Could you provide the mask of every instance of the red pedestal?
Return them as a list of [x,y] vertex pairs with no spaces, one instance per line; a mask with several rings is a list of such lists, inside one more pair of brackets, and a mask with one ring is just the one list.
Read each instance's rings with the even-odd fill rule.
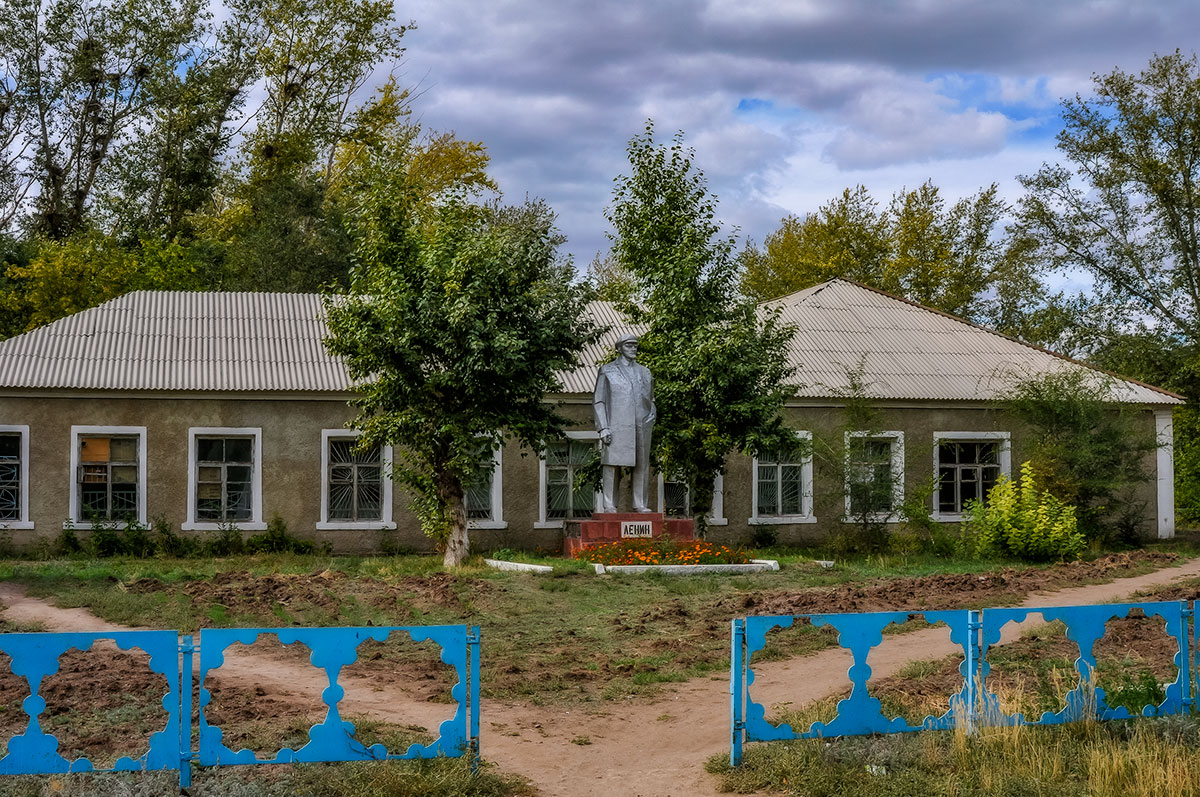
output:
[[572,558],[581,550],[595,545],[614,542],[630,538],[645,538],[644,526],[629,525],[650,523],[650,538],[658,538],[665,535],[676,541],[689,541],[694,539],[694,524],[692,518],[666,518],[660,513],[594,513],[590,519],[565,521],[563,552],[565,557]]

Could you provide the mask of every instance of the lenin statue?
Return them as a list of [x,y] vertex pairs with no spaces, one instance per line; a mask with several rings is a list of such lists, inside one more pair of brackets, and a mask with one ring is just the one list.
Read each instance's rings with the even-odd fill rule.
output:
[[627,334],[616,342],[618,359],[599,367],[594,394],[594,417],[601,444],[603,512],[616,512],[614,491],[616,467],[632,467],[632,491],[634,512],[651,513],[646,501],[649,482],[649,457],[651,437],[656,414],[651,373],[636,361],[638,338]]

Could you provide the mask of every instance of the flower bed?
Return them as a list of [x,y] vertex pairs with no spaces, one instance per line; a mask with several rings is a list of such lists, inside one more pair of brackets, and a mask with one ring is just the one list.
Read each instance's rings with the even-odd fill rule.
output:
[[580,560],[608,566],[745,564],[751,562],[750,557],[740,550],[704,541],[691,541],[676,543],[666,536],[654,539],[631,539],[597,545],[583,549],[575,557]]

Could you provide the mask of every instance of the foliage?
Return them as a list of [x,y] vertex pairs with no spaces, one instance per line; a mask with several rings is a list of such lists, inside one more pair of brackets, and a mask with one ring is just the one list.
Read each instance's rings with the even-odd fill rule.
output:
[[480,468],[480,441],[497,446],[508,434],[535,451],[560,433],[565,420],[543,399],[561,390],[555,373],[575,366],[578,351],[595,336],[583,310],[588,291],[572,283],[570,265],[557,256],[558,236],[550,209],[537,201],[514,207],[472,205],[452,195],[426,213],[418,212],[407,170],[384,153],[371,161],[372,183],[363,207],[354,217],[358,265],[349,295],[327,297],[330,335],[326,343],[331,353],[344,357],[353,379],[359,380],[357,428],[364,446],[397,445],[393,476],[411,489],[424,532],[445,544],[446,565],[460,565],[469,552],[463,489]]
[[760,313],[755,302],[739,297],[733,239],[722,235],[704,174],[693,166],[694,151],[684,146],[681,132],[669,147],[655,144],[653,123],[648,121],[644,133],[631,139],[627,148],[632,174],[617,177],[613,200],[606,214],[612,226],[612,256],[632,288],[619,307],[632,322],[649,326],[639,341],[639,357],[654,376],[657,411],[653,449],[660,470],[688,485],[698,529],[703,534],[705,516],[711,507],[715,475],[723,471],[726,455],[733,451],[751,452],[793,444],[794,436],[779,417],[783,402],[794,390],[785,382],[792,374],[785,353],[793,332],[770,312]]
[[759,248],[750,243],[741,254],[741,290],[758,300],[768,300],[838,277],[854,280],[926,305],[1042,344],[1056,341],[1076,317],[1073,301],[1061,295],[1052,296],[1038,280],[1039,263],[1031,256],[1030,243],[1020,235],[998,232],[999,221],[1008,211],[994,184],[947,207],[938,187],[927,181],[915,190],[898,192],[883,209],[862,185],[849,190],[804,217],[786,216]]
[[28,265],[10,265],[6,271],[10,289],[0,297],[0,306],[12,321],[14,332],[22,332],[94,306],[131,291],[142,290],[199,288],[206,268],[201,255],[194,249],[178,242],[147,239],[132,247],[122,246],[111,237],[89,229],[60,242],[42,241]]
[[726,546],[704,541],[675,542],[665,535],[654,539],[628,539],[591,546],[580,551],[575,557],[584,561],[609,565],[692,565],[715,564],[747,564],[751,559],[740,549],[731,549]]
[[1009,555],[1034,561],[1078,557],[1086,547],[1084,536],[1079,530],[1073,506],[1065,504],[1044,488],[1039,489],[1033,463],[1028,461],[1022,464],[1019,484],[1002,475],[984,502],[970,501],[966,508],[966,539],[978,553]]
[[155,105],[164,101],[173,74],[184,67],[204,29],[203,5],[197,0],[133,0],[117,3],[97,3],[84,0],[13,0],[0,5],[0,52],[4,53],[0,124],[0,227],[6,227],[31,203],[30,224],[38,233],[58,240],[84,228],[90,201],[111,162],[135,145],[139,130],[150,123]]
[[1141,533],[1145,513],[1133,490],[1146,481],[1145,458],[1158,447],[1144,410],[1113,400],[1113,379],[1078,367],[1036,377],[1018,379],[1004,402],[1004,408],[1030,429],[1030,455],[1044,488],[1066,504],[1075,506],[1081,531],[1088,537],[1136,541]]
[[1146,69],[1136,75],[1115,68],[1110,74],[1093,76],[1094,96],[1063,101],[1063,129],[1058,136],[1058,148],[1067,164],[1043,165],[1036,175],[1020,177],[1028,195],[1021,201],[1021,224],[1040,246],[1040,255],[1055,267],[1084,270],[1094,279],[1098,310],[1105,311],[1107,323],[1124,330],[1142,320],[1194,346],[1200,339],[1200,194],[1196,189],[1200,168],[1194,152],[1200,129],[1200,73],[1195,55],[1187,59],[1178,51],[1151,59]]
[[286,523],[277,512],[269,522],[266,529],[263,533],[251,536],[245,542],[245,550],[249,553],[283,553],[310,554],[314,552],[315,547],[312,541],[299,539],[290,534]]

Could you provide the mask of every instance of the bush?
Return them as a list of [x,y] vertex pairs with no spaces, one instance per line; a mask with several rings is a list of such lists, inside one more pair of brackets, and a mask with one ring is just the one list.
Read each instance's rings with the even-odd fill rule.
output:
[[1078,527],[1074,507],[1065,504],[1045,490],[1039,490],[1032,463],[1027,461],[1021,465],[1021,479],[1019,484],[1002,477],[989,493],[986,502],[968,502],[965,540],[972,544],[977,554],[993,553],[1031,560],[1046,560],[1060,558],[1077,558],[1085,548],[1085,539]]
[[245,551],[252,553],[287,553],[310,554],[314,552],[314,544],[310,541],[298,539],[290,534],[286,523],[280,515],[275,513],[264,532],[250,537],[245,543]]
[[199,542],[195,538],[182,536],[176,533],[173,526],[165,516],[159,515],[152,520],[152,537],[157,553],[164,556],[173,557],[186,557],[198,555],[200,548]]
[[233,522],[223,522],[218,525],[218,530],[212,534],[205,537],[200,546],[201,552],[206,555],[220,557],[242,554],[245,550],[245,543],[241,529]]

